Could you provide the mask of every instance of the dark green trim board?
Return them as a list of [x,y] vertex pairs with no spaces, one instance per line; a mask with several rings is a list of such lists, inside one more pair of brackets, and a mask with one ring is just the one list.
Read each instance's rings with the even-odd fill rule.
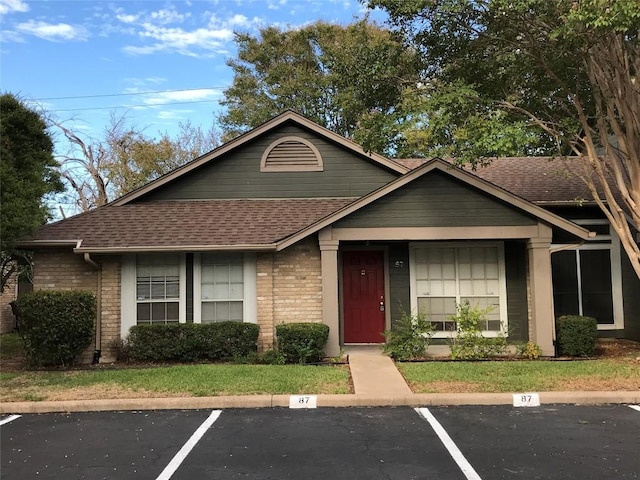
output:
[[622,277],[623,299],[624,323],[624,338],[640,341],[640,280],[635,272],[627,255],[621,246],[621,261]]
[[[248,143],[155,190],[137,200],[144,201],[202,199],[277,198],[354,197],[362,196],[394,180],[400,175],[366,158],[355,154],[336,144],[331,143],[304,129],[293,125],[285,125]],[[323,160],[323,171],[279,172],[260,172],[260,164],[263,153],[274,141],[284,136],[298,136],[310,141],[319,151]]]
[[529,341],[528,325],[527,284],[527,255],[526,244],[522,241],[508,241],[504,243],[505,266],[507,298],[508,332],[510,342],[525,341]]
[[432,171],[351,214],[335,224],[337,228],[397,227],[452,226],[529,226],[538,223],[535,218],[520,211],[516,208],[471,187],[439,171]]
[[391,321],[392,324],[402,316],[403,312],[411,314],[410,281],[409,250],[408,242],[396,242],[389,244],[388,249],[389,273],[389,290],[390,298],[388,304],[390,309]]

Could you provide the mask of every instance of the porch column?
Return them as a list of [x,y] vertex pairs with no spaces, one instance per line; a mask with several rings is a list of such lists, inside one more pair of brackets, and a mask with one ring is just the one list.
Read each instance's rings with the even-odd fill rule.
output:
[[530,340],[536,343],[541,347],[543,356],[555,356],[555,351],[553,341],[555,337],[555,320],[553,302],[551,262],[550,246],[551,242],[550,229],[549,236],[528,239],[527,247],[528,251],[531,305],[531,333]]
[[326,356],[337,356],[340,351],[339,317],[338,286],[338,249],[339,241],[331,239],[330,228],[329,230],[320,232],[320,240],[322,279],[323,322],[328,325],[330,329],[329,336],[325,349]]

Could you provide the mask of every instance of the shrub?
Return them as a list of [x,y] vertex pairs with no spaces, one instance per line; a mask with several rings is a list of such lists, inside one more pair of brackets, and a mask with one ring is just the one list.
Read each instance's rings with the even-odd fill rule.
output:
[[247,356],[257,350],[257,341],[259,330],[257,324],[234,322],[229,321],[209,324],[181,324],[177,323],[165,324],[138,325],[131,328],[127,341],[130,349],[132,358],[139,361],[187,361],[210,360],[228,360]]
[[257,363],[261,364],[276,365],[285,365],[286,360],[283,354],[279,351],[275,349],[271,349],[265,351],[258,355]]
[[28,362],[32,365],[46,366],[55,365],[67,366],[72,363],[78,354],[91,344],[94,330],[94,323],[96,316],[96,300],[94,294],[90,292],[72,291],[37,291],[25,295],[18,300],[18,304],[21,314],[21,324],[20,333],[24,342],[25,354]]
[[391,330],[386,330],[383,334],[386,340],[383,351],[395,360],[404,361],[424,356],[434,330],[432,323],[428,321],[425,315],[421,313],[414,315],[403,312],[400,319],[396,320],[392,326]]
[[329,329],[327,325],[319,323],[293,323],[289,324],[276,325],[276,331],[278,350],[285,358],[286,363],[300,363],[315,362],[320,361],[324,354],[323,349],[328,339]]
[[517,345],[516,350],[516,355],[520,357],[533,360],[534,359],[538,359],[542,354],[542,350],[540,346],[533,342],[531,341]]
[[557,334],[557,340],[560,354],[571,356],[588,356],[593,354],[596,348],[597,338],[597,322],[595,318],[575,315],[566,315],[558,318],[556,326]]
[[485,323],[487,319],[487,314],[491,311],[491,307],[483,309],[476,306],[470,307],[469,301],[457,306],[458,312],[456,316],[451,316],[450,320],[455,321],[457,326],[457,335],[451,338],[451,358],[456,359],[470,360],[477,359],[485,359],[498,356],[504,354],[507,349],[507,341],[505,336],[501,332],[495,337],[486,337],[482,335],[481,325]]

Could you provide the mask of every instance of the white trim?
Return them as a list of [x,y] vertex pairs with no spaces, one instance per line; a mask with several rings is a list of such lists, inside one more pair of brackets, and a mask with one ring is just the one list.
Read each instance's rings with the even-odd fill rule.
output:
[[[136,289],[136,254],[122,255],[121,266],[121,337],[126,337],[131,327],[137,325],[137,321],[136,314],[137,310]],[[179,254],[180,262],[179,266],[180,270],[179,284],[179,323],[186,323],[186,254]]]
[[254,253],[245,253],[244,258],[244,287],[243,320],[246,323],[257,323],[257,255]]
[[122,255],[121,266],[121,336],[123,338],[127,336],[131,327],[136,325],[136,301],[135,297],[136,287],[136,258],[135,254]]
[[[271,143],[265,150],[262,156],[260,164],[260,172],[314,172],[323,171],[323,160],[319,151],[313,143],[308,140],[298,136],[286,136],[278,139]],[[308,164],[292,163],[285,165],[267,165],[270,155],[274,149],[286,142],[302,144],[311,150],[316,162],[314,165]]]
[[[499,277],[498,281],[499,291],[498,297],[499,303],[499,311],[501,326],[500,331],[482,331],[483,335],[489,337],[494,337],[508,334],[508,315],[506,285],[506,271],[504,251],[504,242],[497,241],[493,242],[476,241],[472,242],[410,242],[409,247],[410,291],[411,312],[418,312],[418,298],[416,290],[416,277],[415,250],[422,248],[434,248],[487,247],[496,247],[498,255],[498,271]],[[456,331],[450,332],[438,332],[434,333],[433,338],[450,338],[456,336]],[[459,297],[460,299],[459,284],[458,262],[456,260],[456,304]]]
[[[257,323],[257,257],[255,253],[243,253],[243,323]],[[193,319],[194,323],[201,323],[202,307],[202,293],[201,288],[202,276],[201,253],[194,253],[193,258]]]

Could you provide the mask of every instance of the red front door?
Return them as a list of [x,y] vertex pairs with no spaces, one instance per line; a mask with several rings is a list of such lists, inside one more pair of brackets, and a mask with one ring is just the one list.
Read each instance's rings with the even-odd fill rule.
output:
[[384,295],[384,255],[382,251],[347,251],[342,253],[343,265],[343,293],[344,315],[344,343],[384,343],[384,338],[382,334],[385,328]]

